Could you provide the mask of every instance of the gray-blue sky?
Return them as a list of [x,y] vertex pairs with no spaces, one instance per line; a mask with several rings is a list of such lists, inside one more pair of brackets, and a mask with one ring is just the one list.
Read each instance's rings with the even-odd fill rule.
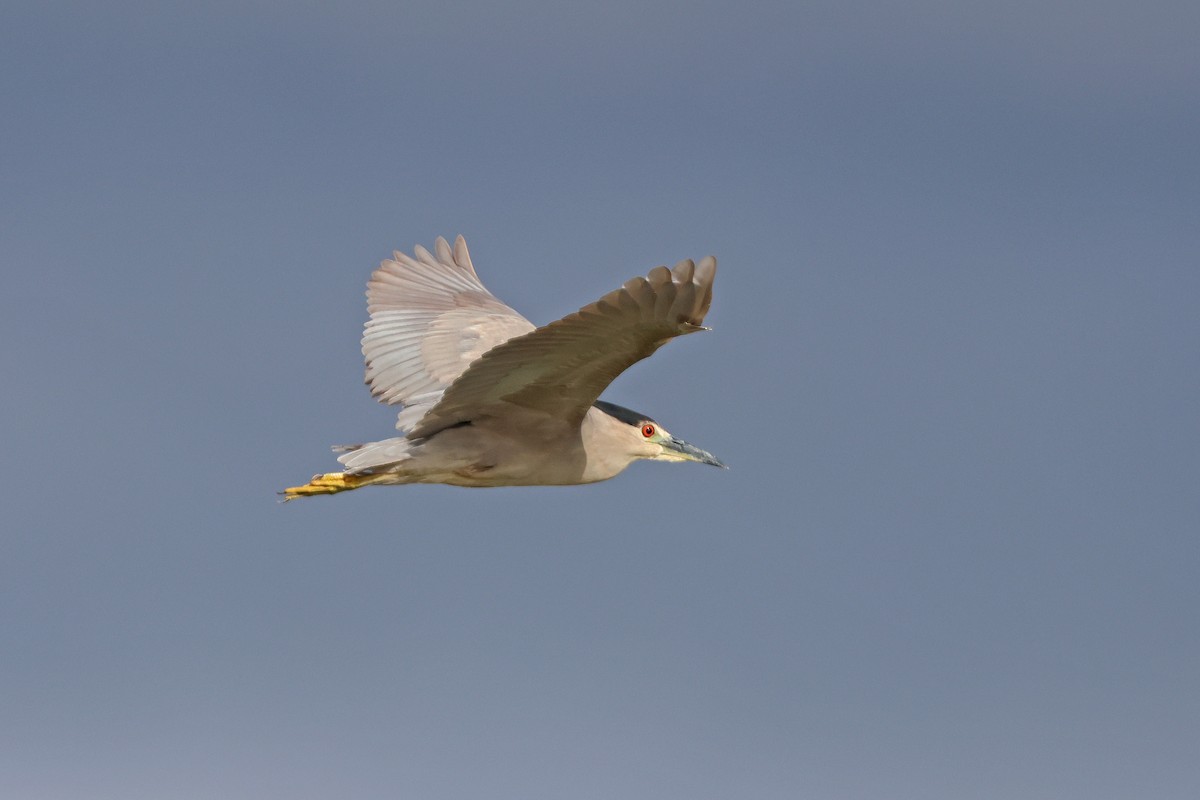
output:
[[[9,797],[887,797],[1195,797],[1200,739],[1200,421],[1200,154],[1200,15],[1191,3],[641,4],[351,4],[332,9],[265,2],[202,5],[32,3],[4,10],[0,26],[0,184],[5,453],[0,622],[0,794]],[[358,342],[366,275],[388,251],[463,232],[488,287],[537,322],[550,321],[656,264],[713,253],[722,260],[709,333],[677,342],[623,376],[608,393],[728,461],[733,470],[642,464],[608,484],[566,489],[467,490],[412,486],[276,506],[273,491],[333,465],[327,445],[387,435],[393,416],[363,388]]]

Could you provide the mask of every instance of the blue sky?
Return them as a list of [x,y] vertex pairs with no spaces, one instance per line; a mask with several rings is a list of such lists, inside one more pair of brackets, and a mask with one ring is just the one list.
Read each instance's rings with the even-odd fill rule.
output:
[[[11,5],[0,16],[0,183],[5,456],[0,606],[0,795],[10,797],[1031,798],[1196,797],[1200,738],[1200,417],[1200,150],[1200,13],[1189,3],[506,4],[116,4]],[[657,264],[714,253],[721,262],[708,334],[679,340],[619,378],[605,398],[644,411],[733,467],[643,464],[595,487],[480,490],[400,486],[277,506],[274,491],[335,466],[328,445],[389,436],[394,413],[370,400],[358,348],[366,277],[390,250],[464,233],[490,290],[539,324],[560,317]]]

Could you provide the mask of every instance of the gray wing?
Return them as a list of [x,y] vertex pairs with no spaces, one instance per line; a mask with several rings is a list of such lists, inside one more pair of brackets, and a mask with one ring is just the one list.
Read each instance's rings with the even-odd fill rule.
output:
[[385,404],[405,404],[396,426],[405,431],[441,398],[441,393],[465,372],[469,364],[502,342],[533,330],[535,325],[493,296],[481,283],[471,263],[465,240],[459,235],[452,248],[444,238],[438,237],[433,253],[418,245],[413,257],[397,252],[371,275],[367,291],[369,319],[365,325],[362,348],[366,363],[365,379],[373,395]]
[[520,409],[534,410],[575,426],[614,378],[637,361],[646,358],[671,338],[698,331],[711,302],[716,260],[709,256],[696,265],[690,260],[681,262],[672,270],[660,266],[567,317],[510,340],[486,352],[458,378],[408,435],[412,438],[429,435],[451,425],[482,416],[502,416]]

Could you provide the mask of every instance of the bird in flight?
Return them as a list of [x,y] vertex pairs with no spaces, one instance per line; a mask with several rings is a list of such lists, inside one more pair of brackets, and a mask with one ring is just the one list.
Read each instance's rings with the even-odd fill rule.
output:
[[673,436],[651,417],[599,399],[605,388],[629,366],[647,357],[672,338],[699,331],[711,302],[716,259],[683,260],[672,269],[660,266],[560,320],[539,328],[491,294],[478,279],[463,236],[452,245],[439,236],[432,252],[417,245],[413,257],[397,252],[371,275],[367,292],[369,318],[362,339],[367,384],[380,402],[401,406],[396,426],[402,435],[380,441],[334,448],[343,471],[315,475],[307,484],[283,490],[283,500],[335,493],[371,485],[438,483],[470,487],[584,484],[613,478],[635,460],[690,461],[724,467],[713,455]]

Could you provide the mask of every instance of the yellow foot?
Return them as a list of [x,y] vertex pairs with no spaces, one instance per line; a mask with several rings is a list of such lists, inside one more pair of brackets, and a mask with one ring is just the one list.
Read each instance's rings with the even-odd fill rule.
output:
[[355,476],[342,473],[327,473],[314,476],[307,484],[297,487],[289,487],[282,492],[284,502],[301,497],[336,493],[357,488],[370,482],[369,476]]

